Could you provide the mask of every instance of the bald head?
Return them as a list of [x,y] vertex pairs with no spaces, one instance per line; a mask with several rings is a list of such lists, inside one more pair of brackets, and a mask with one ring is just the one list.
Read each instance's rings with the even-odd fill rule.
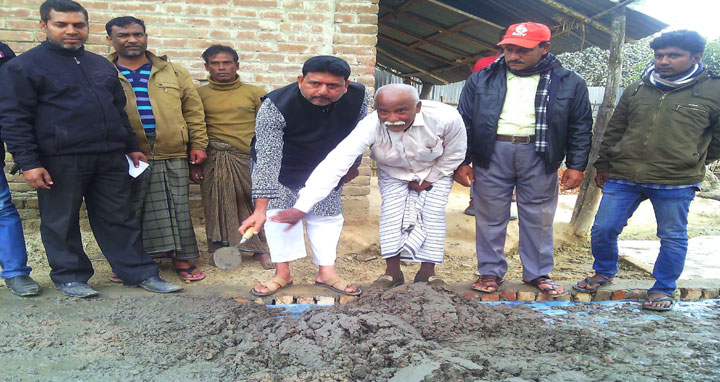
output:
[[401,84],[389,84],[378,89],[375,95],[375,105],[378,115],[380,121],[388,130],[396,132],[405,130],[412,126],[416,115],[421,109],[418,92],[415,88],[409,85]]
[[376,91],[374,98],[376,103],[378,98],[382,93],[390,92],[394,94],[401,93],[399,94],[404,94],[412,99],[414,103],[419,102],[419,96],[418,92],[416,88],[410,85],[393,83],[394,84],[388,84],[381,87]]

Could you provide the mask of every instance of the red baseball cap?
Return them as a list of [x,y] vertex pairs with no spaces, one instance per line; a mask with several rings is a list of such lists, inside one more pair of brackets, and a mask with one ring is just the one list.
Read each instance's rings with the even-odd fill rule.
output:
[[516,45],[525,48],[535,48],[540,42],[549,41],[551,37],[551,31],[546,25],[530,22],[522,23],[511,25],[507,30],[502,41],[501,41],[496,45]]

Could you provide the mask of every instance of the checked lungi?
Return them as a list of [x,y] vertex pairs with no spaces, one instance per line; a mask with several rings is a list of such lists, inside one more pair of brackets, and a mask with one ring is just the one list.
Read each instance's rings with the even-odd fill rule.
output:
[[191,218],[189,200],[189,170],[187,158],[173,158],[162,160],[149,160],[149,168],[132,182],[132,204],[136,214],[141,222],[143,242],[146,251],[153,257],[172,257],[178,260],[199,258],[199,252]]
[[409,189],[407,181],[391,177],[384,170],[379,170],[378,177],[378,182],[382,199],[380,223],[380,245],[383,258],[393,257],[399,254],[401,259],[405,261],[424,262],[441,264],[443,260],[446,229],[446,207],[453,182],[453,178],[449,176],[444,177],[432,184],[432,189],[418,192]]
[[[250,171],[250,155],[227,143],[216,140],[210,140],[207,150],[208,159],[203,163],[203,182],[201,186],[203,206],[205,215],[206,233],[209,242],[220,243],[226,246],[231,245],[238,245],[242,237],[238,230],[241,222],[252,214],[254,208],[251,195],[252,187]],[[264,253],[268,252],[267,244],[264,231],[259,232],[242,245],[242,249],[258,253]]]

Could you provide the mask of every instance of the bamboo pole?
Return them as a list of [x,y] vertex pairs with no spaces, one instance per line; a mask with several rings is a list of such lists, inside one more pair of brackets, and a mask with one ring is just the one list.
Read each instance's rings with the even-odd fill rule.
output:
[[585,177],[575,204],[570,224],[575,235],[586,236],[592,224],[600,198],[600,189],[595,185],[594,178],[596,173],[593,165],[598,156],[600,144],[618,99],[618,87],[621,79],[622,63],[622,47],[625,35],[625,7],[616,10],[613,15],[611,41],[608,69],[608,79],[606,84],[604,97],[599,109],[594,126],[594,131],[588,166],[585,172]]

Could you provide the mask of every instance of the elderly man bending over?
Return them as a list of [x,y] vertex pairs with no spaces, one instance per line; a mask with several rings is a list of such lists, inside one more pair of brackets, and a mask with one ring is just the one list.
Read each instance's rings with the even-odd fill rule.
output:
[[329,194],[364,150],[370,146],[372,157],[378,164],[378,182],[382,198],[380,226],[380,243],[382,256],[386,261],[386,272],[373,284],[388,288],[404,284],[404,276],[400,267],[400,260],[422,262],[421,267],[415,277],[414,282],[443,283],[435,273],[435,264],[442,264],[446,229],[445,209],[452,184],[453,171],[463,161],[467,145],[464,125],[461,117],[455,109],[442,103],[431,101],[420,102],[416,89],[409,85],[391,84],[379,88],[375,96],[376,111],[364,118],[357,126],[315,169],[299,193],[299,197],[293,208],[282,211],[270,219],[279,222],[295,224],[319,201]]

